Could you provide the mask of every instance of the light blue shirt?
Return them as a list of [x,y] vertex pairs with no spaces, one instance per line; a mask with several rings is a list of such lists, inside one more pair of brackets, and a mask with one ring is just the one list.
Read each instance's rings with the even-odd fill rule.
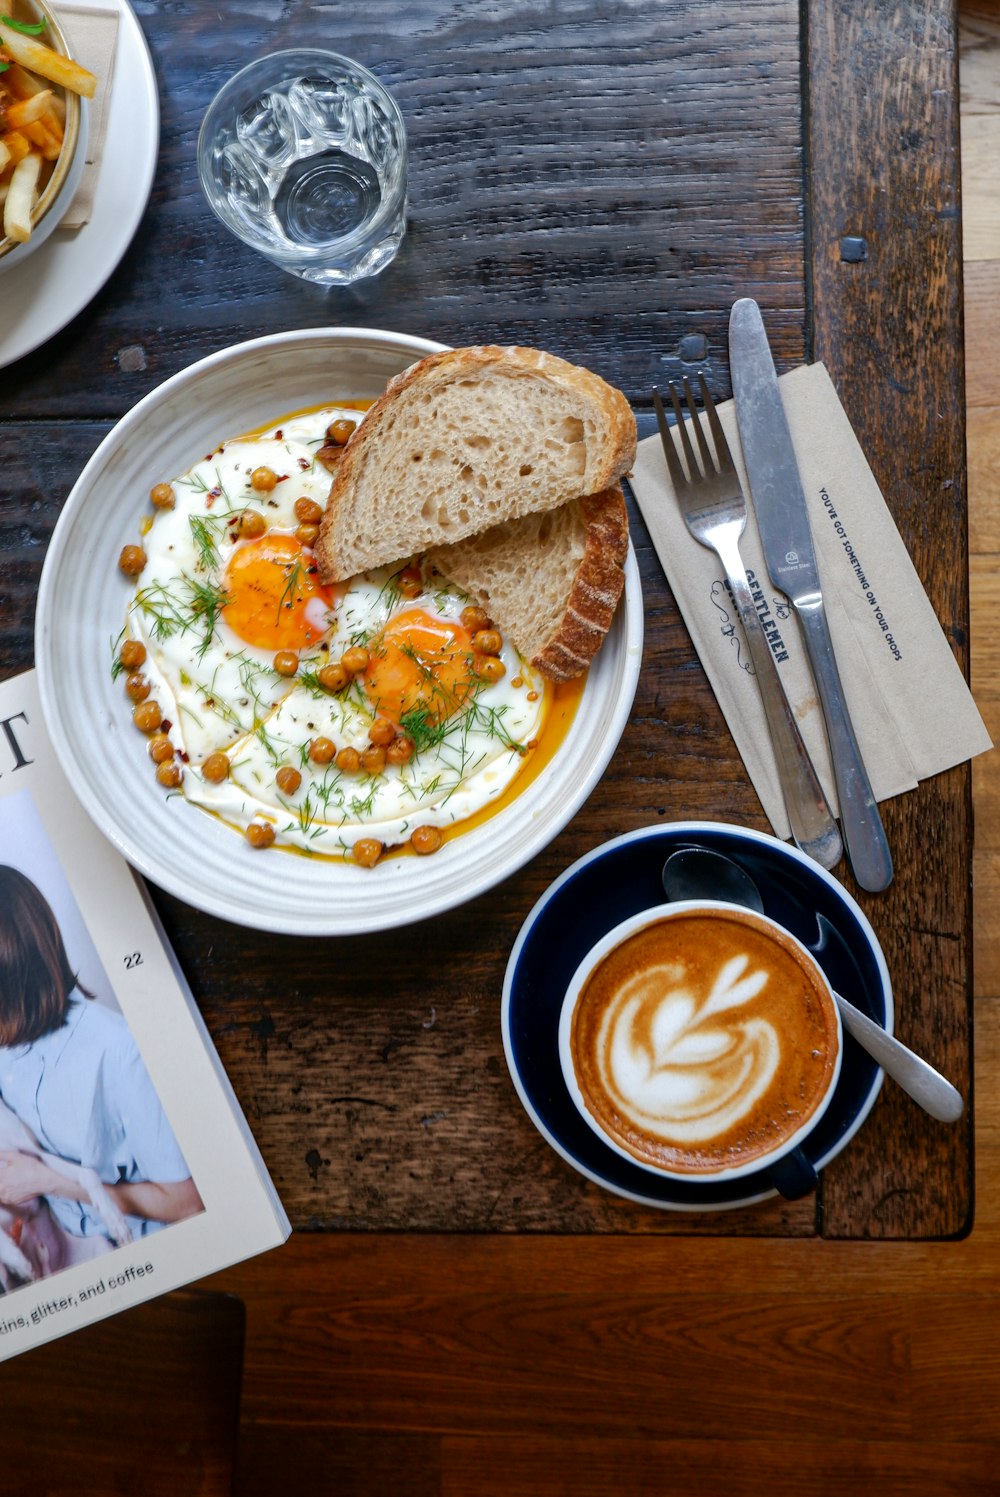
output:
[[[27,1126],[45,1150],[93,1169],[104,1183],[150,1181],[167,1185],[191,1176],[127,1024],[122,1015],[77,994],[71,996],[67,1020],[60,1029],[24,1046],[0,1047],[0,1097]],[[62,1226],[77,1236],[107,1235],[104,1225],[88,1204],[52,1195],[46,1199]],[[126,1218],[136,1237],[158,1230],[164,1224],[130,1216]]]

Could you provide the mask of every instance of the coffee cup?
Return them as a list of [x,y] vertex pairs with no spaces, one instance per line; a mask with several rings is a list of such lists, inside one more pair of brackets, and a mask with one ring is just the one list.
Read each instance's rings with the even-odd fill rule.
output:
[[719,901],[697,900],[653,907],[621,922],[596,943],[579,964],[568,986],[560,1014],[559,1055],[567,1090],[583,1118],[608,1147],[640,1167],[671,1180],[722,1182],[763,1171],[782,1194],[794,1199],[816,1186],[816,1172],[800,1146],[828,1109],[840,1075],[843,1042],[839,1010],[825,974],[801,941],[769,917]]

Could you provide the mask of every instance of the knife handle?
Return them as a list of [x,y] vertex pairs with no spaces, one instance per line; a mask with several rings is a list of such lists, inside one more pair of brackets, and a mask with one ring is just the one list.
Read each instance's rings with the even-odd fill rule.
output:
[[822,598],[801,600],[795,604],[825,719],[839,802],[842,832],[852,870],[859,886],[875,893],[886,888],[893,878],[893,864],[885,832],[848,712]]
[[769,645],[764,635],[736,538],[722,535],[721,526],[712,542],[723,563],[743,625],[774,749],[782,791],[793,839],[800,849],[827,870],[834,867],[844,852],[841,836],[813,766],[785,692]]

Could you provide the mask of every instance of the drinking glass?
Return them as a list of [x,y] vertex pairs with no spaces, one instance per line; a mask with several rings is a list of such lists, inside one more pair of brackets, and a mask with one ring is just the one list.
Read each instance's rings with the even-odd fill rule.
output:
[[396,103],[374,75],[352,59],[316,48],[277,52],[247,65],[223,86],[204,116],[197,147],[199,176],[210,206],[231,232],[290,273],[325,286],[344,285],[381,272],[395,256],[405,232],[407,147],[404,121]]

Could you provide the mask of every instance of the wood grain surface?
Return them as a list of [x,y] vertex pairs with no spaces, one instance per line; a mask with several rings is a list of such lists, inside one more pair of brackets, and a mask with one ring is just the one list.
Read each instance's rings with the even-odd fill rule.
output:
[[29,1491],[44,1497],[102,1497],[140,1491],[151,1497],[224,1497],[234,1491],[246,1315],[242,1301],[232,1295],[195,1289],[173,1293],[86,1328],[78,1338],[47,1343],[0,1367],[0,1393],[5,1411],[4,1490]]
[[[151,205],[135,241],[103,293],[59,337],[2,374],[4,497],[0,515],[0,639],[5,676],[30,665],[33,598],[48,538],[75,475],[113,421],[165,377],[218,347],[271,330],[333,324],[389,327],[450,342],[527,341],[587,364],[623,387],[648,431],[651,384],[701,369],[718,395],[729,395],[726,331],[732,299],[751,294],[765,307],[779,369],[816,355],[827,361],[960,661],[967,652],[961,389],[961,284],[957,250],[954,43],[948,6],[905,6],[891,26],[876,1],[805,7],[789,3],[506,3],[406,0],[376,27],[345,2],[238,11],[177,1],[136,7],[156,63],[163,114],[162,148]],[[890,1087],[812,1200],[713,1216],[675,1216],[628,1204],[583,1181],[546,1147],[521,1109],[507,1075],[499,1033],[499,990],[510,945],[537,896],[579,855],[619,832],[691,815],[767,827],[633,506],[634,534],[645,594],[646,646],[634,713],[607,775],[566,831],[526,869],[448,916],[375,938],[295,940],[235,929],[157,893],[158,906],[295,1226],[329,1232],[607,1233],[922,1238],[966,1232],[972,1210],[970,1130],[933,1125]],[[225,233],[202,201],[193,159],[197,129],[210,97],[237,65],[271,48],[318,42],[369,63],[398,96],[411,136],[409,232],[399,259],[382,278],[352,291],[326,293],[286,277]],[[887,808],[898,879],[887,897],[859,896],[885,946],[899,994],[899,1031],[969,1090],[969,774],[960,769]],[[844,235],[865,236],[870,256],[848,267],[839,250]]]

